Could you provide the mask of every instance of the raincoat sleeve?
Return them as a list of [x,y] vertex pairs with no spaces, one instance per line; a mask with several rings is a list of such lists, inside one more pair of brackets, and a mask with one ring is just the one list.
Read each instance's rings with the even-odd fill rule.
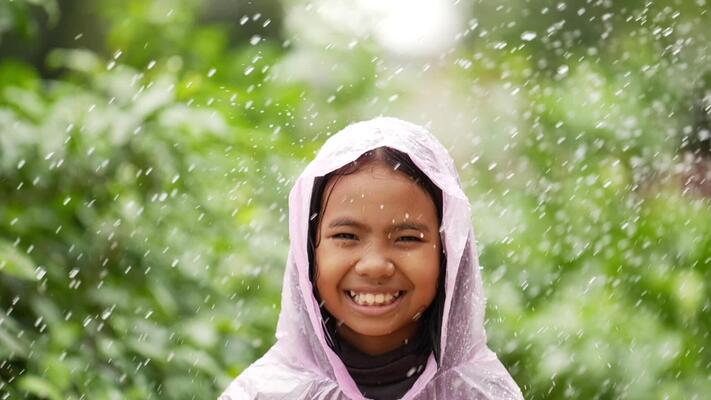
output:
[[217,400],[305,400],[309,399],[334,400],[346,399],[333,381],[319,376],[312,371],[288,364],[279,352],[279,343],[261,358],[246,369],[238,378],[234,380]]

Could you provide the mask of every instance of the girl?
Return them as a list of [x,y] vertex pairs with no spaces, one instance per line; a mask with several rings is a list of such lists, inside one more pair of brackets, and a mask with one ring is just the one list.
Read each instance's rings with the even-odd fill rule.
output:
[[220,400],[267,399],[522,399],[521,391],[487,345],[484,327],[484,298],[470,217],[470,205],[460,186],[454,164],[443,146],[423,128],[394,118],[379,118],[351,125],[330,138],[294,184],[289,199],[291,245],[285,273],[281,309],[274,347],[248,368],[226,389]]

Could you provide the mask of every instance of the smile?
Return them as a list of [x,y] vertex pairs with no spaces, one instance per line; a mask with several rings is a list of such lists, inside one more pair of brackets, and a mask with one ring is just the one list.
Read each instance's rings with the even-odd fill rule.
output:
[[352,290],[348,290],[346,293],[355,303],[361,306],[386,306],[395,302],[404,292],[402,291],[396,291],[381,293],[360,292]]

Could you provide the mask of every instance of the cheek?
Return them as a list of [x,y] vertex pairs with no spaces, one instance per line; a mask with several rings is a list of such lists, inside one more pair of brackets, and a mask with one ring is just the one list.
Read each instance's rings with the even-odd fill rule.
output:
[[320,293],[325,294],[336,288],[340,281],[347,272],[346,263],[344,262],[342,254],[335,249],[330,248],[328,243],[322,243],[316,250],[314,259],[316,264],[316,285]]
[[324,297],[324,296],[328,296],[328,292],[326,291],[329,286],[325,283],[328,281],[328,277],[324,277],[323,274],[318,273],[316,281],[316,286],[319,294],[321,298],[322,301]]
[[324,276],[324,270],[322,266],[324,258],[321,249],[322,245],[316,248],[314,256],[315,281],[311,283],[313,283],[316,287],[319,293],[323,296],[324,281],[328,281],[328,275]]
[[418,255],[414,259],[421,261],[417,263],[415,268],[410,271],[410,276],[415,286],[416,284],[425,298],[433,297],[436,293],[440,276],[440,258],[438,249],[430,249],[428,251]]
[[324,268],[324,265],[327,265],[327,258],[323,257],[317,249],[316,256],[314,257],[315,267],[315,274],[316,272],[315,284],[319,292],[322,296],[324,293],[324,289],[328,288],[329,284],[328,284],[331,280],[331,272],[330,268]]

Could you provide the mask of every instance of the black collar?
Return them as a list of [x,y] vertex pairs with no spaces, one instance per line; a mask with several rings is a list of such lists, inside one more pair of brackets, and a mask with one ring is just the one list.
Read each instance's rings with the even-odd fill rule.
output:
[[398,398],[405,394],[414,383],[426,366],[431,350],[430,342],[422,330],[414,340],[386,353],[373,356],[362,352],[340,338],[336,335],[337,347],[336,351],[344,363],[349,373],[363,394],[367,397],[376,399],[383,398]]

